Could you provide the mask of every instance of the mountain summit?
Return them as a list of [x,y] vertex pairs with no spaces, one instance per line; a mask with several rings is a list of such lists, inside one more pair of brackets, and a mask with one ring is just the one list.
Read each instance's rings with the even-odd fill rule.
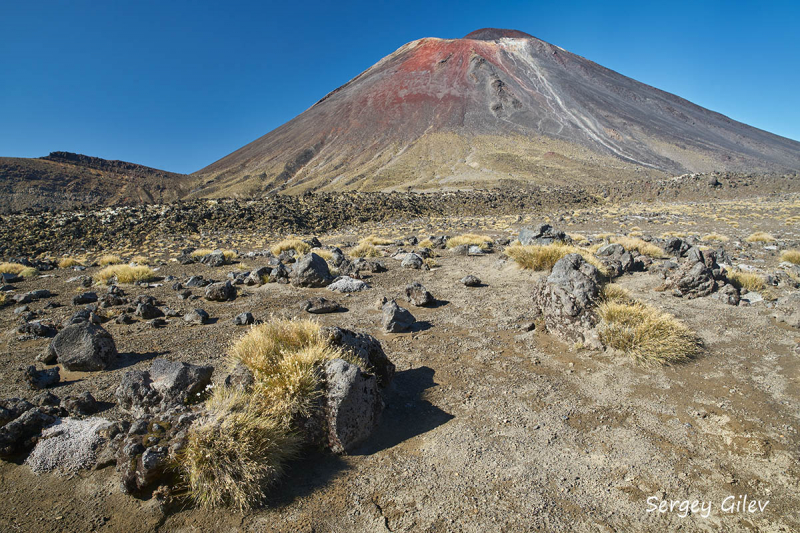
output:
[[204,196],[349,189],[372,190],[470,188],[492,186],[507,180],[545,184],[583,183],[712,171],[783,171],[800,169],[800,143],[757,129],[620,74],[520,31],[484,28],[459,39],[425,38],[408,43],[323,98],[293,120],[194,174],[205,183],[197,193]]

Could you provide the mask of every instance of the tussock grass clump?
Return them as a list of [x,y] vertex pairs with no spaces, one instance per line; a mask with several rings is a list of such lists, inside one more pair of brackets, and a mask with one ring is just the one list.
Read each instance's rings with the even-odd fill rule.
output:
[[5,262],[0,264],[0,274],[9,274],[20,275],[26,267],[22,264]]
[[216,389],[207,402],[208,415],[189,430],[187,445],[178,459],[179,468],[188,486],[191,497],[201,506],[212,508],[229,505],[242,510],[253,507],[263,499],[266,489],[277,481],[282,473],[286,461],[296,455],[299,445],[299,437],[287,428],[285,423],[275,418],[249,393],[224,387]]
[[492,238],[475,234],[464,234],[447,239],[446,248],[450,249],[458,246],[465,245],[471,246],[473,245],[478,246],[482,249],[487,249],[491,246]]
[[135,263],[141,265],[145,265],[149,264],[149,259],[143,255],[137,255],[132,258],[132,263]]
[[791,263],[796,265],[800,265],[800,250],[784,250],[780,256],[780,260]]
[[578,243],[586,242],[588,240],[587,237],[581,234],[575,233],[568,233],[567,235],[571,238],[573,242]]
[[294,425],[296,421],[312,414],[320,395],[321,367],[324,362],[340,357],[364,368],[361,360],[329,345],[322,336],[320,326],[311,320],[278,319],[256,326],[231,346],[229,356],[232,362],[244,364],[254,375],[254,385],[247,391],[224,387],[216,388],[207,402],[208,416],[189,430],[187,449],[178,459],[179,468],[194,500],[200,505],[211,508],[229,504],[242,510],[254,506],[264,497],[264,491],[278,479],[287,460],[297,455],[301,438]]
[[746,238],[746,241],[751,243],[760,242],[768,243],[769,242],[775,242],[776,238],[770,234],[765,232],[755,232]]
[[624,303],[633,301],[628,290],[621,286],[613,283],[606,283],[601,290],[601,300],[607,302]]
[[433,242],[429,239],[427,238],[420,241],[419,240],[418,246],[421,248],[433,248]]
[[328,261],[332,260],[333,256],[332,252],[330,250],[326,250],[317,248],[311,250],[326,261]]
[[639,363],[656,364],[669,364],[682,362],[698,355],[702,349],[698,336],[684,324],[673,316],[659,311],[639,302],[626,302],[606,301],[598,304],[597,311],[601,320],[598,331],[601,340],[605,346],[624,352]]
[[304,255],[308,253],[311,249],[311,246],[300,239],[294,238],[290,239],[286,239],[274,245],[271,250],[274,255],[278,255],[285,251],[292,250],[299,254]]
[[190,257],[194,258],[195,259],[200,259],[212,253],[213,251],[212,249],[206,248],[199,248],[191,252]]
[[238,258],[238,254],[236,251],[232,250],[223,250],[223,256],[225,260],[225,261],[229,263],[237,260]]
[[730,239],[726,236],[715,232],[704,235],[700,240],[707,242],[713,241],[722,242],[726,242]]
[[766,282],[763,276],[757,273],[734,270],[726,273],[726,276],[732,285],[741,290],[743,289],[749,291],[763,291],[766,287]]
[[381,257],[382,253],[373,245],[368,243],[361,243],[355,247],[350,251],[350,255],[354,257],[362,258],[371,257]]
[[621,237],[619,238],[613,239],[613,242],[620,244],[628,251],[635,250],[644,255],[654,258],[661,258],[665,256],[664,252],[660,247],[636,237]]
[[505,253],[523,268],[539,271],[551,269],[556,262],[568,254],[575,253],[579,254],[589,263],[596,267],[603,275],[607,275],[607,269],[595,256],[585,249],[561,243],[554,243],[549,245],[512,245],[505,249]]
[[62,257],[58,263],[58,267],[62,269],[70,268],[76,266],[83,266],[82,262],[74,258],[70,257]]
[[4,306],[6,304],[7,298],[5,292],[0,292],[0,307]]
[[24,267],[19,273],[18,275],[24,278],[29,278],[37,276],[39,273],[37,269],[33,267]]
[[134,283],[138,281],[150,281],[156,278],[155,272],[147,266],[141,265],[137,266],[123,265],[110,265],[105,268],[96,274],[95,278],[99,283],[104,284],[110,283],[112,279],[116,279],[118,283]]
[[367,244],[375,246],[379,246],[392,245],[396,241],[389,239],[385,238],[374,235],[370,235],[360,240],[358,244]]
[[98,259],[98,263],[100,266],[104,266],[121,264],[122,260],[119,256],[112,254],[105,254]]

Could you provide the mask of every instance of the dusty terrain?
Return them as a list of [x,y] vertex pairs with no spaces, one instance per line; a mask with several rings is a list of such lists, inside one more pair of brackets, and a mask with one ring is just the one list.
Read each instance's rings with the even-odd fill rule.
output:
[[[182,312],[201,306],[212,316],[211,324],[190,327],[178,316],[156,330],[141,320],[129,325],[105,323],[123,357],[108,372],[62,372],[62,383],[51,390],[60,396],[90,390],[105,407],[98,417],[120,417],[113,394],[123,372],[132,368],[147,368],[154,357],[222,366],[227,347],[248,328],[233,325],[232,317],[247,310],[257,318],[305,316],[298,303],[314,295],[338,300],[347,311],[316,316],[322,324],[364,331],[377,337],[398,369],[379,428],[357,452],[346,456],[322,454],[297,460],[262,508],[244,514],[226,510],[207,511],[186,505],[163,512],[154,498],[139,500],[122,493],[113,468],[82,472],[65,479],[55,474],[34,475],[25,464],[0,462],[0,528],[4,531],[553,531],[797,531],[800,527],[800,493],[798,455],[800,416],[800,331],[772,317],[776,313],[800,313],[785,302],[800,292],[787,284],[768,288],[765,301],[732,307],[709,297],[688,300],[653,290],[664,281],[652,272],[628,273],[615,281],[638,299],[674,314],[698,333],[705,345],[703,356],[678,366],[640,366],[623,355],[567,345],[538,328],[532,331],[530,286],[547,273],[521,269],[496,246],[496,252],[478,257],[458,256],[436,249],[435,266],[428,271],[404,269],[391,255],[398,246],[382,247],[388,272],[364,276],[372,289],[349,295],[272,283],[256,287],[240,286],[237,300],[225,303],[180,300],[168,283],[124,287],[129,296],[147,294]],[[597,241],[605,233],[659,236],[671,231],[702,245],[723,246],[735,265],[769,275],[779,270],[779,251],[800,247],[800,196],[793,192],[748,195],[714,202],[652,201],[572,206],[494,216],[411,217],[350,225],[311,235],[348,253],[349,245],[370,234],[399,239],[469,232],[514,240],[520,227],[547,221],[561,229]],[[276,238],[231,229],[192,237],[192,245],[238,248],[241,263],[215,268],[172,261],[185,239],[178,235],[153,236],[140,244],[115,247],[127,259],[143,253],[159,274],[184,280],[193,274],[224,281],[227,271],[257,268],[260,260],[245,255],[269,246]],[[21,378],[23,369],[48,345],[49,339],[19,341],[14,306],[0,308],[3,350],[0,360],[0,397],[33,397]],[[71,297],[86,290],[67,279],[100,270],[93,266],[83,273],[61,268],[15,285],[16,292],[45,288],[58,296],[28,305],[56,323],[76,312]],[[417,323],[410,333],[384,334],[378,299],[395,298],[415,315]],[[710,516],[648,513],[647,499],[698,500],[712,503]],[[440,302],[432,308],[410,307],[402,292],[411,281],[421,281]],[[770,502],[762,512],[723,512],[720,505],[727,496]],[[754,231],[768,231],[778,239],[770,244],[744,241]],[[467,273],[479,276],[482,286],[470,288],[458,283]],[[713,231],[730,239],[726,243],[699,240]],[[64,307],[44,309],[50,300]],[[101,250],[86,252],[89,260]]]

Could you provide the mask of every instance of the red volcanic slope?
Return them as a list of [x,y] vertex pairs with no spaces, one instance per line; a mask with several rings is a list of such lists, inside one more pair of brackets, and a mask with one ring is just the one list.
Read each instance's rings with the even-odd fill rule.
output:
[[291,186],[316,178],[316,187],[339,186],[337,180],[348,177],[350,186],[359,186],[354,180],[366,172],[379,177],[380,169],[374,162],[402,158],[405,150],[429,133],[450,132],[467,138],[478,135],[521,135],[534,141],[543,136],[574,144],[584,150],[621,159],[627,163],[671,173],[713,170],[780,170],[800,168],[800,143],[758,130],[621,75],[581,57],[519,31],[487,28],[473,32],[461,39],[425,38],[409,43],[325,97],[295,119],[196,173],[219,188],[227,183],[258,177],[265,188]]

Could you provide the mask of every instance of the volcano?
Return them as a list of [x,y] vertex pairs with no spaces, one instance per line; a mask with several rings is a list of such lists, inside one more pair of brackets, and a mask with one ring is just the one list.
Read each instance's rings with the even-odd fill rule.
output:
[[333,191],[350,189],[367,191],[418,190],[488,187],[517,182],[560,185],[663,177],[691,172],[732,171],[784,172],[800,170],[800,143],[754,128],[632,79],[520,31],[485,28],[458,39],[425,38],[408,43],[344,85],[332,91],[296,118],[194,174],[202,183],[198,196],[249,195],[277,192],[300,193],[309,190]]

